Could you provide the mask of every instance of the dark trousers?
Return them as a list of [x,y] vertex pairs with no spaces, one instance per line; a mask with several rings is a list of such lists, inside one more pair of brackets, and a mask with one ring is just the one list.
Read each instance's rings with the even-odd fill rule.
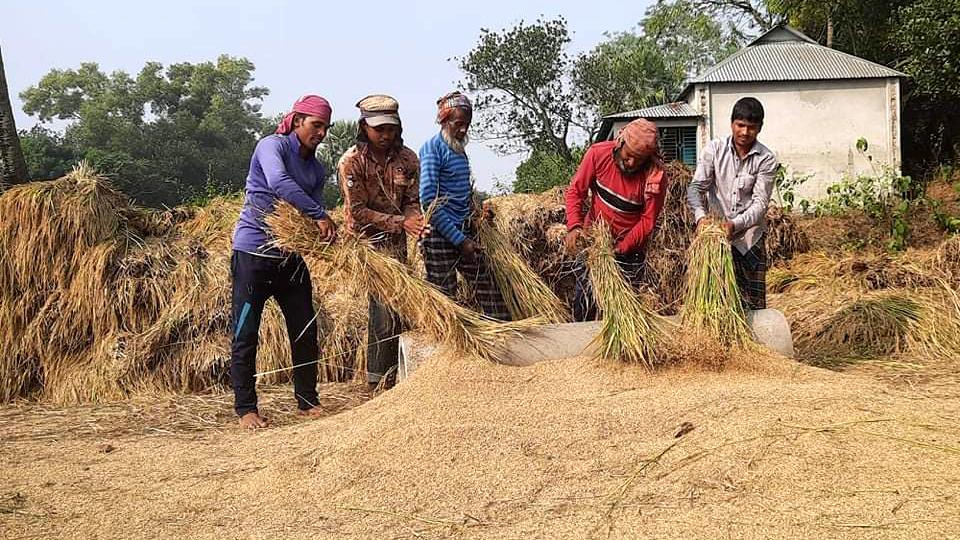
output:
[[482,255],[478,254],[476,262],[469,262],[462,258],[459,248],[438,234],[432,234],[421,241],[427,277],[428,281],[438,287],[449,297],[455,298],[457,290],[457,272],[459,272],[472,289],[484,314],[489,317],[505,321],[511,320],[511,316],[500,291]]
[[757,240],[755,244],[745,253],[741,254],[738,249],[733,248],[733,259],[736,278],[745,307],[752,310],[766,309],[766,288],[765,277],[767,269],[767,262],[764,236]]
[[[574,273],[575,277],[575,286],[573,310],[574,321],[579,322],[597,319],[597,306],[584,254],[577,260]],[[641,284],[645,268],[645,251],[622,255],[616,255],[616,262],[626,281],[636,288]]]
[[399,335],[402,329],[401,320],[397,314],[371,295],[369,299],[369,310],[367,357],[367,381],[371,384],[378,384],[387,373],[398,365],[399,345]]
[[309,271],[300,256],[290,256],[284,259],[268,258],[234,250],[231,261],[233,336],[230,373],[235,395],[235,411],[240,416],[257,410],[257,397],[255,387],[256,359],[260,324],[265,303],[270,297],[274,297],[283,313],[291,346],[294,390],[299,409],[306,410],[318,404],[317,383],[318,336],[315,313],[312,302],[312,286]]

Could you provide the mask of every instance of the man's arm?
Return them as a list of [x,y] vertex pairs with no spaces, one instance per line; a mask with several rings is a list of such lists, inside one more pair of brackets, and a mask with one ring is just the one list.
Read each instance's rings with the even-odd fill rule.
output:
[[288,202],[310,218],[318,220],[328,218],[321,200],[317,201],[301,187],[287,171],[283,158],[284,149],[280,141],[272,138],[261,142],[257,147],[256,152],[268,185],[280,198]]
[[639,220],[616,245],[616,253],[625,254],[633,252],[640,248],[644,247],[654,229],[658,218],[664,206],[668,185],[668,179],[662,170],[658,170],[647,178],[644,192],[645,206],[642,214]]
[[344,208],[347,215],[347,223],[354,232],[370,227],[390,233],[400,232],[403,216],[376,211],[368,207],[370,196],[356,160],[345,154],[341,159],[338,166],[338,177],[342,193],[344,194]]
[[753,188],[750,202],[741,214],[732,219],[735,233],[748,229],[759,224],[767,212],[773,188],[775,176],[778,164],[776,159],[772,154],[764,157],[761,163]]
[[583,227],[584,219],[583,204],[586,199],[591,183],[595,176],[595,152],[588,149],[584,156],[565,193],[566,219],[567,231]]
[[[441,158],[436,148],[429,141],[421,148],[419,156],[420,162],[420,178],[419,191],[421,207],[428,208],[439,195],[439,182]],[[444,211],[435,211],[431,216],[430,223],[436,231],[453,244],[459,247],[467,237],[459,229]]]
[[687,189],[687,200],[690,208],[694,215],[694,223],[698,222],[708,213],[704,206],[703,197],[716,182],[715,171],[715,159],[716,145],[712,140],[704,149],[699,158],[694,175]]

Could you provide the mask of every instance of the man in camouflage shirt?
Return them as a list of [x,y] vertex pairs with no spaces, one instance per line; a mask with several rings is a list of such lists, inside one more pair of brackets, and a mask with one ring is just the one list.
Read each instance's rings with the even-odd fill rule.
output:
[[[361,112],[356,143],[341,157],[338,167],[338,178],[345,201],[346,223],[349,230],[372,240],[376,246],[401,261],[406,261],[406,235],[418,237],[429,232],[429,227],[425,226],[419,200],[419,162],[416,153],[403,145],[402,130],[397,101],[386,95],[371,95],[356,103]],[[398,356],[400,321],[395,313],[371,295],[369,302],[369,315],[367,361],[367,379],[372,389],[383,383],[384,388],[392,385],[393,377],[383,381],[388,373],[395,372]]]

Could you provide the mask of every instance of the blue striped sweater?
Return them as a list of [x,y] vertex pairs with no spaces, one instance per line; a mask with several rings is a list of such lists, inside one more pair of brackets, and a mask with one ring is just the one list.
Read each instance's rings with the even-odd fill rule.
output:
[[430,221],[435,233],[438,233],[458,247],[465,240],[464,227],[471,210],[471,185],[469,161],[465,155],[454,152],[444,140],[441,134],[437,133],[421,147],[419,152],[420,166],[420,202],[425,211],[435,199],[440,198],[441,202],[434,212]]

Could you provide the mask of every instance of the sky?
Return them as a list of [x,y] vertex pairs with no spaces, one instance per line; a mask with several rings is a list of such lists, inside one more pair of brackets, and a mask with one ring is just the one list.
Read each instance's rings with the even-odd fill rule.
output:
[[[23,114],[19,93],[38,82],[51,68],[75,68],[87,61],[97,62],[105,73],[120,69],[134,75],[149,61],[170,63],[212,61],[222,54],[248,58],[256,65],[254,84],[271,89],[263,104],[263,114],[271,116],[288,109],[298,96],[314,92],[332,101],[334,119],[355,119],[359,115],[354,103],[367,94],[386,92],[399,100],[406,144],[415,150],[438,129],[434,122],[436,98],[455,88],[462,75],[452,58],[464,55],[476,44],[482,28],[498,31],[522,21],[564,16],[572,35],[571,53],[592,49],[607,33],[634,29],[652,0],[629,2],[607,0],[535,2],[488,0],[463,3],[432,1],[358,1],[316,2],[224,0],[167,0],[163,2],[36,0],[0,0],[0,39],[6,75],[19,129],[30,129],[38,120]],[[478,189],[490,189],[496,181],[510,183],[522,155],[499,156],[475,139],[468,148]]]

